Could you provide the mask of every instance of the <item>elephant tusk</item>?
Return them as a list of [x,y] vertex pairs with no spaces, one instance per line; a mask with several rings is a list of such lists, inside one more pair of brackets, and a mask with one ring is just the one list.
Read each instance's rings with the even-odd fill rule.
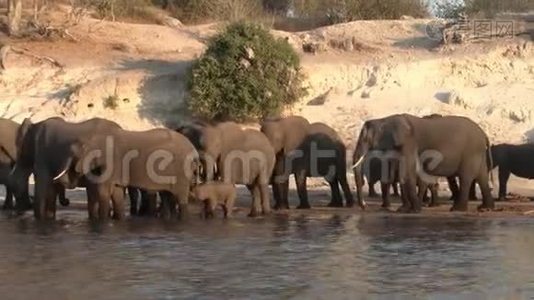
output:
[[59,179],[67,173],[67,169],[64,169],[62,172],[55,177],[54,176],[53,181],[57,181]]
[[57,181],[58,180],[67,173],[72,161],[72,158],[69,158],[67,162],[63,171],[58,174],[58,175],[53,178],[53,181]]
[[354,169],[358,167],[363,161],[364,160],[364,156],[362,156],[351,168]]

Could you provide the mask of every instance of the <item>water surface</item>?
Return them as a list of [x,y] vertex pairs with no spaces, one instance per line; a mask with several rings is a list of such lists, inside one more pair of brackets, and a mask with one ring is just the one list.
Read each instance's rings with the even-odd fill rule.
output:
[[527,299],[534,296],[534,219],[520,217],[483,219],[453,216],[448,217],[409,216],[370,214],[362,215],[332,212],[280,215],[259,219],[240,217],[230,220],[217,219],[208,221],[192,218],[187,222],[164,223],[158,220],[133,220],[101,226],[90,225],[84,212],[61,212],[58,222],[46,225],[38,224],[29,216],[22,219],[14,219],[4,215],[0,217],[0,299],[210,299],[330,299],[407,298],[456,299],[460,298]]

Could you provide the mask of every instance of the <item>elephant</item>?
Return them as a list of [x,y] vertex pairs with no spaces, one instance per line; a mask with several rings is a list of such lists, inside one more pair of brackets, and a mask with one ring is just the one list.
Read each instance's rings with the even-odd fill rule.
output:
[[[9,177],[12,169],[16,161],[17,152],[16,145],[16,134],[20,125],[12,120],[6,119],[0,119],[0,132],[3,136],[0,140],[0,184],[5,185],[6,193],[4,204],[2,208],[6,210],[14,209],[12,188],[9,185]],[[22,211],[29,207],[29,195],[26,193],[17,199],[18,210]]]
[[[284,176],[287,162],[289,155],[303,143],[307,135],[310,124],[306,119],[300,116],[291,116],[283,118],[267,119],[262,122],[260,131],[264,133],[273,147],[276,154],[276,162],[271,181],[275,203],[274,209],[289,209],[288,195],[289,183],[288,177]],[[279,182],[273,182],[276,178]]]
[[[17,198],[16,208],[13,202],[13,189],[10,185],[10,176],[17,159],[17,148],[16,141],[17,133],[21,125],[9,119],[0,119],[0,131],[2,138],[0,141],[0,184],[5,185],[6,191],[6,197],[2,208],[5,210],[15,209],[19,213],[31,208],[31,203],[27,187]],[[59,201],[62,206],[68,206],[70,202],[65,196],[64,190],[61,190],[59,195]]]
[[[65,166],[63,172],[73,172],[77,178],[85,178],[89,181],[94,182],[93,186],[97,201],[89,204],[90,213],[96,214],[96,206],[105,207],[109,205],[109,198],[113,199],[115,187],[134,187],[142,190],[162,192],[162,216],[167,219],[176,214],[175,203],[178,202],[180,218],[186,218],[188,211],[188,199],[190,190],[197,180],[198,169],[200,165],[199,155],[188,139],[183,135],[168,129],[160,128],[144,131],[130,131],[119,128],[115,129],[107,133],[97,133],[85,138],[79,138],[71,148],[71,159]],[[105,218],[105,214],[99,209],[99,218]],[[101,154],[95,156],[95,152]]]
[[534,144],[523,144],[517,145],[504,143],[504,144],[493,145],[491,148],[491,152],[493,160],[493,168],[498,167],[499,190],[498,195],[498,200],[502,201],[506,199],[507,191],[507,183],[511,173],[516,176],[529,179],[534,179],[534,163],[532,159],[534,156]]
[[[343,142],[335,130],[323,123],[311,123],[306,138],[300,146],[289,155],[289,165],[286,169],[286,177],[292,172],[295,176],[300,203],[297,208],[304,209],[310,208],[307,191],[306,181],[308,177],[324,177],[329,184],[332,192],[331,200],[328,206],[333,207],[343,207],[343,200],[339,189],[340,185],[344,194],[347,208],[354,206],[354,200],[347,181],[346,148]],[[357,202],[362,209],[365,209],[365,203]]]
[[198,150],[207,182],[217,179],[227,183],[246,185],[252,195],[252,206],[249,216],[254,217],[261,213],[266,214],[270,213],[270,193],[268,187],[275,163],[275,153],[269,141],[263,133],[252,129],[243,129],[237,123],[231,122],[211,123],[201,122],[195,122],[189,125],[179,127],[175,129],[185,135]]
[[203,183],[195,186],[192,192],[192,196],[197,200],[204,202],[204,215],[207,217],[213,217],[217,205],[221,205],[224,212],[224,218],[227,218],[231,216],[234,205],[237,195],[236,189],[234,185],[221,182],[212,181],[212,182]]
[[[116,123],[104,119],[96,118],[78,123],[70,123],[58,117],[53,117],[34,124],[30,119],[25,119],[19,128],[16,135],[17,159],[10,178],[17,195],[27,192],[28,178],[32,172],[35,178],[34,215],[35,219],[54,219],[56,214],[55,198],[57,194],[64,194],[64,188],[73,188],[86,185],[89,203],[94,195],[94,187],[90,186],[83,179],[71,177],[71,173],[62,169],[68,161],[72,160],[70,149],[79,138],[91,136],[96,132],[105,133],[120,128]],[[121,191],[115,191],[114,195],[118,198]],[[109,216],[109,210],[101,213]],[[121,205],[117,203],[117,210]]]
[[233,143],[239,142],[244,139],[243,130],[240,125],[234,122],[225,122],[214,124],[200,120],[196,120],[191,124],[175,128],[174,130],[186,136],[198,151],[202,163],[203,181],[209,181],[220,178],[219,168],[218,167],[222,153],[225,149],[233,147]]
[[416,190],[417,182],[422,170],[430,176],[456,177],[460,178],[459,196],[450,211],[467,211],[469,190],[475,179],[481,189],[483,197],[483,203],[479,206],[479,210],[493,209],[494,205],[488,182],[488,160],[490,144],[486,134],[478,125],[468,118],[457,116],[446,116],[435,118],[422,118],[407,114],[399,114],[380,119],[367,121],[361,131],[354,157],[357,167],[370,149],[376,149],[394,157],[400,164],[399,175],[406,201],[399,210],[405,212],[421,212],[421,202]]

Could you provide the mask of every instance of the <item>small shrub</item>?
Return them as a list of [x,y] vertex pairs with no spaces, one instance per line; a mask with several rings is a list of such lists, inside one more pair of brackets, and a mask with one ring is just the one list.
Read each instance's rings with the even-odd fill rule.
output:
[[278,114],[282,109],[296,101],[307,92],[302,87],[303,76],[300,69],[299,57],[286,40],[282,39],[275,39],[269,32],[259,25],[241,22],[228,26],[224,32],[212,38],[209,42],[207,51],[192,67],[190,71],[188,86],[190,94],[188,101],[189,110],[199,117],[216,120],[229,120],[242,121],[260,118],[271,115]]
[[118,106],[119,98],[115,95],[111,95],[103,99],[103,107],[107,109],[109,108],[110,109],[114,110],[119,107]]

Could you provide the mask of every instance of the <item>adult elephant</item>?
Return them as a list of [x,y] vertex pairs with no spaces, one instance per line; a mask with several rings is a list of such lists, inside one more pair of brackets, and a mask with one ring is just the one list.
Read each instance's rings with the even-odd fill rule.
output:
[[[2,208],[5,210],[15,209],[13,201],[13,194],[12,189],[9,184],[9,179],[11,171],[16,162],[17,156],[16,138],[17,132],[20,126],[18,123],[8,119],[0,119],[0,132],[1,136],[0,141],[0,184],[5,185],[6,193],[5,200]],[[17,197],[17,211],[21,212],[29,208],[30,208],[30,202],[27,190],[26,188],[26,192]]]
[[229,183],[246,185],[252,195],[252,206],[249,216],[254,217],[261,213],[266,214],[270,213],[270,194],[268,186],[275,162],[275,154],[272,146],[264,134],[256,130],[248,129],[244,130],[235,122],[223,122],[213,124],[198,122],[175,129],[187,136],[199,152],[205,174],[205,180],[210,181],[214,179],[218,179]]
[[498,199],[503,202],[506,198],[507,192],[507,183],[510,176],[512,174],[519,177],[530,179],[534,179],[534,163],[533,159],[534,155],[534,144],[523,144],[519,145],[507,144],[492,145],[491,150],[493,161],[493,167],[498,167],[499,188]]
[[[17,213],[21,213],[28,209],[31,209],[31,203],[27,186],[15,197],[17,201],[15,206],[13,202],[13,189],[10,183],[10,177],[17,160],[17,135],[21,125],[9,119],[0,119],[0,132],[1,136],[0,143],[0,184],[5,185],[6,191],[6,197],[2,208],[5,210],[16,209]],[[71,203],[65,196],[65,190],[60,187],[56,187],[58,191],[58,200],[62,206],[67,206]]]
[[85,178],[93,183],[96,201],[89,204],[89,212],[96,215],[96,206],[98,206],[99,218],[106,218],[105,212],[116,187],[134,187],[142,190],[163,192],[166,196],[162,200],[163,207],[162,212],[163,217],[168,218],[175,213],[175,200],[179,204],[180,217],[186,217],[188,210],[188,200],[190,189],[195,182],[200,163],[197,152],[188,139],[182,135],[171,130],[162,128],[145,131],[129,131],[118,128],[108,133],[101,132],[85,138],[79,138],[71,149],[71,159],[65,166],[63,172],[72,173],[75,178]]
[[[358,141],[355,159],[359,162],[370,149],[376,149],[380,151],[387,151],[397,156],[401,163],[399,177],[403,185],[403,190],[406,194],[406,200],[400,210],[404,211],[417,212],[421,211],[421,202],[417,194],[416,187],[420,169],[431,176],[453,177],[458,176],[460,180],[459,196],[450,210],[455,211],[466,211],[468,207],[468,196],[471,185],[476,180],[480,186],[483,196],[483,202],[479,209],[494,209],[494,204],[489,188],[487,158],[489,154],[489,141],[483,130],[475,123],[468,118],[456,116],[447,116],[436,118],[421,118],[407,114],[401,114],[366,122],[362,131],[365,137]],[[452,137],[451,132],[455,133]]]
[[232,149],[245,138],[242,127],[234,122],[211,123],[197,120],[190,124],[173,129],[186,136],[198,151],[201,161],[204,181],[210,181],[220,178],[219,166],[222,154],[227,149]]
[[[308,199],[306,181],[308,177],[323,177],[329,183],[331,190],[332,196],[329,206],[334,207],[343,207],[343,200],[339,188],[341,188],[345,197],[347,207],[352,207],[354,204],[354,200],[348,184],[346,174],[347,170],[346,161],[346,148],[343,142],[335,130],[323,123],[313,123],[309,126],[306,138],[303,142],[290,156],[290,162],[292,166],[286,168],[286,171],[292,172],[295,176],[300,202],[299,208],[311,208]],[[362,201],[358,201],[359,206],[364,209],[366,204]]]
[[[71,172],[66,171],[63,167],[72,161],[71,148],[79,138],[89,137],[97,132],[104,133],[121,128],[115,123],[106,119],[95,118],[79,123],[70,123],[58,117],[53,117],[37,123],[32,123],[30,119],[25,119],[17,131],[16,141],[17,149],[17,160],[11,176],[11,180],[17,195],[22,194],[27,191],[28,178],[33,172],[35,181],[34,203],[33,204],[35,219],[54,219],[56,211],[55,200],[57,194],[64,193],[64,188],[73,188],[86,185],[82,178],[73,177]],[[92,188],[88,186],[88,198],[93,198]],[[116,214],[122,214],[117,209]],[[114,194],[119,195],[119,190]]]
[[285,170],[292,165],[289,161],[289,157],[292,152],[302,145],[308,134],[310,123],[304,118],[300,116],[291,116],[283,118],[271,119],[264,120],[261,124],[261,130],[269,140],[276,154],[276,161],[271,180],[275,202],[274,209],[289,209],[288,193],[289,183],[289,178],[288,173],[293,173],[293,170]]

